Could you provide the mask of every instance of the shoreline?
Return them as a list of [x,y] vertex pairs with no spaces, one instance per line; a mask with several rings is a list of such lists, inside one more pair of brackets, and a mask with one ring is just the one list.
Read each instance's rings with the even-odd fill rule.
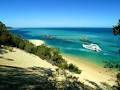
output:
[[45,41],[37,39],[29,39],[27,40],[36,46],[39,46],[45,44]]
[[89,81],[87,80],[92,81],[100,85],[101,85],[102,82],[104,82],[112,86],[113,85],[117,84],[116,83],[115,80],[116,82],[116,74],[118,73],[113,70],[108,69],[100,66],[96,64],[84,59],[83,61],[83,58],[79,59],[81,58],[74,57],[66,54],[62,54],[63,58],[69,63],[71,63],[75,65],[81,70],[82,70],[82,73],[79,75],[75,75],[80,78],[80,80],[87,84],[90,84],[87,82]]
[[[102,87],[102,85],[105,86],[101,83],[105,83],[111,86],[115,85],[116,83],[115,84],[116,78],[116,72],[115,72],[112,70],[101,67],[98,65],[89,61],[89,60],[82,58],[78,58],[71,55],[65,54],[61,54],[64,59],[69,63],[71,63],[75,65],[81,70],[82,70],[81,74],[76,74],[72,72],[68,72],[70,75],[78,77],[79,81],[80,81],[92,87],[93,87],[95,86],[91,83],[89,82],[93,82]],[[15,48],[14,47],[14,52],[9,52],[2,55],[2,58],[0,58],[1,62],[0,64],[2,65],[13,66],[25,68],[32,67],[37,67],[52,68],[50,69],[54,70],[58,67],[51,65],[53,64],[48,63],[47,61],[43,60],[37,56],[34,55],[26,52],[22,50]],[[41,41],[44,42],[43,40],[35,40],[33,39],[31,40],[35,42],[33,43],[37,45],[38,41],[41,42]],[[22,58],[22,62],[21,60]]]
[[[118,73],[114,71],[103,67],[96,64],[92,62],[91,61],[84,58],[78,58],[74,56],[67,54],[63,54],[63,53],[61,54],[65,60],[69,63],[71,63],[75,65],[81,70],[82,70],[82,73],[80,75],[76,74],[72,74],[74,75],[78,77],[79,77],[80,81],[82,81],[87,84],[90,85],[92,85],[87,81],[92,81],[99,85],[101,85],[102,82],[104,82],[112,86],[113,85],[117,84],[115,83],[116,79],[116,73]],[[41,40],[32,39],[33,42],[34,40],[34,44],[37,45],[39,44],[37,43],[42,41],[43,42],[45,41]]]

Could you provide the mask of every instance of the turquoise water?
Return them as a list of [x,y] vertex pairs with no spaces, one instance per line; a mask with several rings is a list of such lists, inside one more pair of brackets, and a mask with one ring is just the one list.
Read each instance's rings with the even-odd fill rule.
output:
[[[120,62],[120,55],[118,54],[118,50],[120,45],[120,41],[117,36],[114,36],[112,32],[112,28],[21,28],[17,29],[11,30],[13,32],[23,36],[24,38],[29,39],[38,39],[45,40],[47,45],[48,45],[59,48],[61,51],[61,53],[63,53],[67,54],[72,55],[79,58],[89,58],[89,60],[94,62],[98,64],[102,64],[105,61],[115,61]],[[103,52],[97,52],[89,50],[86,49],[82,47],[83,42],[80,41],[81,36],[82,37],[85,37],[94,43],[96,43],[101,47],[102,51]],[[46,38],[45,36],[49,36],[47,35],[51,35],[54,37],[50,38]]]

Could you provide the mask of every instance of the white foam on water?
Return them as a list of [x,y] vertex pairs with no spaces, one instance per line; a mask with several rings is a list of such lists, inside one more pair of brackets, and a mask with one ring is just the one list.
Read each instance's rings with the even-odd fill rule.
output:
[[66,47],[68,48],[63,48],[69,50],[73,50],[82,51],[89,52],[91,51],[86,49],[80,48],[74,48]]

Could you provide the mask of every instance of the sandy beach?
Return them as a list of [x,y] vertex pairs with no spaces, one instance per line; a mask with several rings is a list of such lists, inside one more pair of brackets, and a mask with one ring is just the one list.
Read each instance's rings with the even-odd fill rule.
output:
[[[103,84],[101,83],[106,83],[110,85],[114,85],[115,83],[115,75],[116,73],[111,70],[106,69],[98,66],[98,65],[91,63],[86,60],[75,58],[77,57],[72,57],[67,55],[63,55],[63,57],[68,63],[72,63],[78,67],[79,67],[80,70],[82,70],[82,73],[80,74],[69,73],[71,74],[80,78],[78,79],[86,84],[91,86],[92,85],[89,81],[95,82],[96,84],[101,85]],[[26,52],[22,50],[15,48],[14,47],[13,52],[3,53],[5,54],[0,54],[0,65],[3,65],[12,66],[25,68],[32,67],[40,67],[49,68],[53,70],[55,70],[56,66],[54,66],[46,61],[39,58],[39,57],[32,54]],[[36,45],[36,46],[41,45],[45,42],[41,40],[30,40],[32,43]]]
[[[88,82],[89,81],[87,80],[92,81],[98,84],[99,85],[101,85],[101,83],[106,83],[112,86],[113,85],[115,84],[116,76],[116,72],[113,71],[102,67],[95,64],[96,63],[88,62],[90,60],[85,60],[82,58],[78,58],[71,56],[67,55],[63,54],[65,55],[62,55],[65,60],[69,63],[71,63],[77,66],[77,68],[78,66],[81,71],[82,69],[82,73],[80,75],[74,74],[75,76],[79,77],[80,81],[82,81],[87,84],[90,85],[92,85]],[[40,40],[32,40],[32,43],[35,42],[33,43],[37,45],[39,41]],[[42,42],[44,42],[43,40]],[[41,43],[41,40],[40,41]]]
[[13,48],[13,52],[7,51],[7,53],[1,54],[0,55],[1,59],[0,57],[0,65],[4,65],[18,67],[25,68],[34,67],[38,67],[49,68],[53,70],[56,68],[56,67],[52,65],[45,60],[43,60],[37,56],[26,52],[17,48]]
[[41,45],[45,43],[45,41],[41,40],[33,39],[29,39],[30,42],[37,46]]
[[79,59],[75,57],[72,57],[67,55],[63,55],[63,58],[70,63],[71,63],[77,66],[77,68],[78,66],[81,71],[82,69],[82,73],[79,75],[75,74],[77,75],[73,74],[78,77],[79,77],[80,81],[82,81],[87,84],[91,86],[89,82],[88,83],[88,79],[90,81],[92,81],[98,84],[98,85],[102,85],[102,83],[106,83],[112,86],[113,85],[115,84],[116,76],[116,72],[109,69],[104,68],[97,65],[93,63],[89,62],[86,60],[84,59],[83,61],[83,58]]

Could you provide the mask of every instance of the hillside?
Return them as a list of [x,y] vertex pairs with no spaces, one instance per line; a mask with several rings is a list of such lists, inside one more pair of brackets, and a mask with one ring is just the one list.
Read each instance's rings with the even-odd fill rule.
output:
[[[102,82],[103,87],[100,86],[96,83],[90,80],[85,80],[91,84],[91,86],[89,86],[85,84],[79,79],[82,77],[79,77],[82,71],[80,68],[78,68],[76,63],[72,62],[67,62],[62,56],[59,52],[59,49],[49,47],[43,44],[44,43],[45,42],[41,42],[42,44],[38,43],[40,45],[35,45],[33,39],[30,43],[28,40],[23,39],[23,38],[12,33],[8,31],[5,25],[1,22],[0,23],[0,90],[14,90],[18,89],[23,90],[67,90],[104,90],[104,89],[108,90],[112,90],[114,88],[109,85],[109,84]],[[88,68],[89,69],[90,68],[86,66],[86,68]],[[100,76],[101,74],[97,75]]]

